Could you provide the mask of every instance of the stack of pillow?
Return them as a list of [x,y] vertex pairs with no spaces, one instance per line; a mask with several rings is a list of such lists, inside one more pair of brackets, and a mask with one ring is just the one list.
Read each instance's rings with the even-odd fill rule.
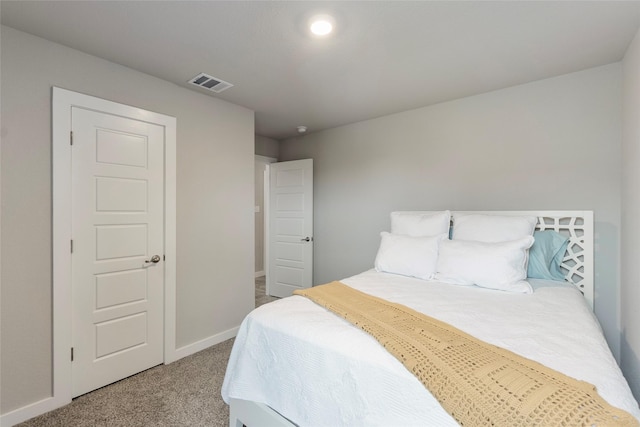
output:
[[381,242],[374,265],[377,271],[461,285],[476,285],[482,287],[514,292],[531,293],[532,289],[526,277],[531,277],[555,280],[565,280],[559,268],[568,242],[567,238],[553,231],[534,232],[537,222],[536,216],[511,216],[465,213],[456,213],[450,236],[451,211],[435,212],[391,212],[391,233],[381,232]]

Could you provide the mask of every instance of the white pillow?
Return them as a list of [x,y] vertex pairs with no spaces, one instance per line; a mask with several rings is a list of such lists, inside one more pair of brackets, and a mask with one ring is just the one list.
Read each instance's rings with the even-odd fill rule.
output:
[[533,235],[537,221],[537,217],[533,216],[502,216],[498,215],[455,213],[454,216],[452,240],[459,240],[489,242],[501,242],[510,241]]
[[397,235],[386,232],[381,232],[381,241],[375,261],[375,269],[379,272],[384,272],[419,278],[426,280],[431,278],[435,272],[438,255],[438,249],[440,242],[446,237],[446,233],[436,236],[415,237],[403,235]]
[[433,279],[443,282],[464,285],[475,285],[488,288],[514,292],[527,293],[533,292],[529,283],[525,280],[527,276],[527,254],[534,241],[533,236],[528,236],[520,239],[506,242],[491,243],[474,241],[452,240],[445,240],[440,243],[436,272]]
[[418,211],[401,211],[391,212],[391,233],[394,234],[414,236],[434,236],[442,234],[448,234],[450,225],[451,212],[447,210],[438,212]]

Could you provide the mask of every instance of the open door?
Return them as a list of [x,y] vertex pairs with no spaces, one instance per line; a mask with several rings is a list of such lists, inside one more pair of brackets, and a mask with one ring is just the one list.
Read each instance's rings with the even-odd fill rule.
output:
[[291,295],[294,290],[311,287],[313,275],[313,159],[273,163],[268,166],[269,172],[268,224],[267,267],[267,294],[278,297],[286,297]]

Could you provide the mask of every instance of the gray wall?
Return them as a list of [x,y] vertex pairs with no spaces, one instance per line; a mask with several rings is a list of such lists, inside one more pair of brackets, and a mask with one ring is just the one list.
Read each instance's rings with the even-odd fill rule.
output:
[[1,350],[0,411],[4,413],[50,396],[52,384],[52,351],[51,320],[52,315],[51,188],[51,86],[57,86],[177,117],[177,347],[184,346],[238,326],[244,316],[254,305],[253,226],[254,115],[252,111],[169,83],[118,65],[2,26],[1,40],[2,144],[1,168],[2,200],[1,213]]
[[389,212],[393,210],[594,210],[596,226],[596,311],[614,354],[618,357],[620,344],[618,267],[620,226],[621,134],[621,65],[617,63],[580,72],[362,122],[283,141],[280,148],[280,161],[314,158],[314,282],[318,284],[346,277],[372,267],[379,242],[379,231],[389,230]]
[[628,49],[623,62],[623,113],[622,178],[622,220],[621,271],[622,330],[621,355],[621,368],[629,382],[636,399],[640,401],[640,309],[640,270],[637,263],[640,258],[640,248],[638,244],[640,237],[640,30]]
[[271,138],[258,135],[255,135],[255,154],[267,157],[276,158],[276,160],[279,156],[279,142],[276,140]]

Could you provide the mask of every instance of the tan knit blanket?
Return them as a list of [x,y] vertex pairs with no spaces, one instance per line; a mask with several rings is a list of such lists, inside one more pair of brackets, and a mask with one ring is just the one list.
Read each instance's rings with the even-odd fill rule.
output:
[[638,421],[626,412],[611,406],[599,396],[593,385],[574,379],[507,350],[484,342],[445,323],[398,304],[363,293],[338,282],[293,292],[307,298],[337,314],[374,337],[416,376],[454,419],[464,426],[621,426],[639,426]]

